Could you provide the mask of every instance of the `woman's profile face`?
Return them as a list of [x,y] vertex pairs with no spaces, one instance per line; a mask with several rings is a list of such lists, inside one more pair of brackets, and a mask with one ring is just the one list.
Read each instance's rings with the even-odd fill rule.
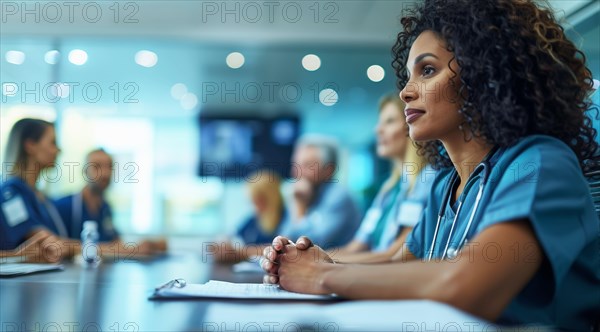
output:
[[377,141],[377,153],[379,157],[391,159],[403,158],[405,153],[407,144],[409,140],[408,135],[408,129],[403,114],[404,110],[399,108],[398,104],[393,102],[385,103],[379,113],[379,120],[376,127]]
[[[408,73],[409,81],[400,93],[400,97],[406,104],[405,112],[411,138],[416,141],[442,140],[451,139],[463,135],[459,128],[464,119],[459,112],[460,106],[457,90],[460,80],[454,75],[460,71],[454,59],[453,54],[447,51],[445,43],[431,31],[425,31],[417,37],[410,50],[406,66]],[[450,84],[451,80],[456,81],[456,86]]]
[[29,142],[28,147],[29,158],[41,168],[51,167],[55,162],[58,154],[60,150],[59,149],[56,143],[56,139],[55,130],[53,126],[48,126],[44,133],[38,142]]

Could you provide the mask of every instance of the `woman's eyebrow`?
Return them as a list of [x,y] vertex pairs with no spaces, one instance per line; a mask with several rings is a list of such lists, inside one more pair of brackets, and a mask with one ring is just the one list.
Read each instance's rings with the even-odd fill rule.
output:
[[429,56],[434,58],[439,59],[435,54],[431,53],[423,53],[415,58],[414,65],[418,64],[419,62],[423,61],[423,59]]

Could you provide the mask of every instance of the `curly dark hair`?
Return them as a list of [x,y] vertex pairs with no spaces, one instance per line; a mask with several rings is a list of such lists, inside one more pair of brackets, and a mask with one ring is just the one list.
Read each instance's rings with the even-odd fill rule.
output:
[[[410,48],[415,39],[425,30],[431,30],[444,41],[460,68],[460,84],[458,95],[465,126],[470,132],[467,137],[479,137],[491,144],[502,147],[510,146],[523,137],[535,134],[550,135],[566,143],[576,154],[584,171],[597,159],[598,144],[595,140],[596,132],[589,117],[585,113],[592,105],[589,98],[593,84],[591,72],[586,66],[586,57],[565,35],[564,30],[557,22],[549,5],[539,6],[531,0],[425,0],[416,7],[405,12],[401,21],[403,27],[392,50],[394,59],[392,63],[398,79],[397,84],[401,90],[409,82],[405,68]],[[419,150],[434,167],[438,168],[452,165],[440,141],[418,142]]]

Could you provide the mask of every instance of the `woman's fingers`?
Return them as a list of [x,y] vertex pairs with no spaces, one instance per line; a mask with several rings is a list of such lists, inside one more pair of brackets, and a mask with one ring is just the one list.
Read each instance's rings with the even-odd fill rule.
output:
[[263,283],[266,284],[278,284],[279,280],[280,279],[276,276],[270,275],[264,275],[263,278]]
[[273,275],[277,275],[278,271],[279,265],[267,259],[262,259],[261,262],[261,267],[265,272],[265,273]]
[[287,238],[283,236],[276,236],[272,242],[272,246],[277,252],[281,251],[285,246],[286,245],[290,243],[290,240]]
[[278,259],[278,252],[273,249],[275,248],[271,247],[266,247],[263,251],[262,255],[264,260],[267,260],[272,262],[277,263]]
[[297,240],[296,245],[296,247],[301,250],[305,250],[313,246],[314,245],[311,240],[307,237],[306,236],[302,236]]
[[277,254],[273,248],[271,247],[266,247],[263,251],[263,256],[260,263],[262,269],[268,274],[276,275],[278,271],[278,265],[276,262],[277,258]]
[[294,246],[294,243],[284,236],[278,236],[272,241],[272,245],[262,250],[263,258],[260,263],[262,269],[269,275],[277,277],[279,268],[279,261],[285,252],[296,253],[292,256],[297,256],[298,252],[296,249],[302,250],[306,250],[314,246],[312,242],[309,238],[304,236],[300,237]]

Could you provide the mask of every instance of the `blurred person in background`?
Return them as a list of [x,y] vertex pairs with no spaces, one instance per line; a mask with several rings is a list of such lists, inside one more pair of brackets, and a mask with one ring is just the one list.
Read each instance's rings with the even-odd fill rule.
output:
[[[67,236],[67,231],[53,204],[42,192],[38,190],[36,185],[42,171],[55,165],[56,158],[60,150],[57,146],[54,125],[44,120],[26,118],[16,122],[11,130],[8,140],[0,190],[1,197],[0,222],[0,250],[4,250],[7,255],[21,255],[28,256],[20,249],[33,247],[33,251],[37,253],[36,258],[26,258],[33,261],[58,261],[65,257],[69,257],[75,254],[78,249],[73,242],[63,241]],[[53,255],[48,255],[47,250],[52,250]]]
[[405,105],[396,94],[382,97],[379,107],[379,120],[375,129],[377,136],[377,155],[382,158],[390,160],[393,164],[392,172],[381,188],[364,218],[352,241],[332,254],[332,258],[338,261],[351,262],[376,262],[388,260],[401,248],[407,236],[421,217],[422,212],[426,206],[427,200],[436,171],[429,167],[424,157],[418,155],[416,147],[408,135],[408,126],[406,122],[404,111]]
[[360,211],[347,189],[337,183],[334,177],[338,167],[338,154],[336,142],[331,137],[313,134],[301,137],[296,144],[293,156],[292,175],[294,180],[292,197],[288,201],[288,214],[283,223],[279,233],[292,238],[297,238],[302,235],[310,234],[310,238],[325,248],[340,247],[350,242],[360,223]]
[[[26,118],[16,122],[11,130],[8,140],[0,190],[0,248],[6,255],[21,255],[25,260],[42,261],[59,261],[64,258],[71,257],[81,252],[81,241],[70,239],[68,230],[53,202],[43,193],[37,189],[37,182],[43,170],[53,167],[60,150],[57,145],[54,124],[43,120]],[[114,252],[115,257],[122,255],[129,257],[141,251],[135,246],[115,246],[111,243],[104,243],[99,246],[100,251],[105,253]],[[28,248],[27,252],[23,252],[22,248]]]
[[223,242],[216,248],[212,248],[214,252],[217,261],[230,263],[250,259],[253,257],[261,255],[264,248],[270,245],[273,238],[277,235],[281,222],[286,215],[284,203],[281,191],[281,178],[273,171],[264,169],[256,172],[247,177],[247,183],[248,193],[253,205],[254,212],[244,220],[233,238]]
[[247,244],[270,244],[279,227],[282,220],[286,214],[283,199],[281,192],[281,178],[275,173],[271,171],[266,170],[257,172],[250,176],[250,180],[248,183],[249,194],[254,207],[254,214],[248,217],[237,232],[237,236]]
[[[120,239],[119,234],[113,225],[112,210],[105,198],[105,194],[112,180],[113,168],[113,158],[104,150],[99,148],[89,152],[86,157],[84,168],[86,185],[80,192],[59,199],[54,202],[57,210],[65,224],[68,237],[72,239],[79,239],[81,234],[84,221],[93,220],[98,224],[99,242],[109,244],[109,251],[126,245],[132,248],[131,244],[124,244]],[[135,245],[135,255],[149,255],[161,253],[166,250],[166,240],[144,240]]]

